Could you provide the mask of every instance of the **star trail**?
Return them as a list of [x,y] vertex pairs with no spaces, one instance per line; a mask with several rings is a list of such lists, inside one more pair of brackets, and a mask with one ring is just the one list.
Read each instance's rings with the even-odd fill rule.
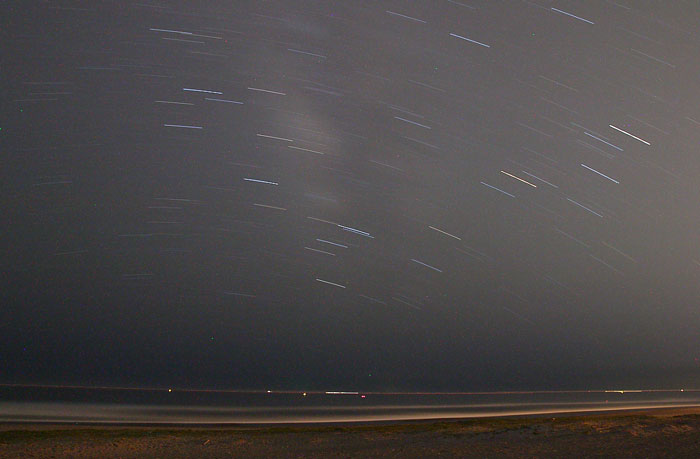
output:
[[620,385],[645,388],[692,386],[699,376],[700,214],[700,36],[695,23],[700,7],[692,2],[606,1],[284,1],[83,3],[68,0],[7,4],[1,109],[3,284],[0,331],[0,383],[154,385],[258,389],[324,388],[407,390],[574,389]]

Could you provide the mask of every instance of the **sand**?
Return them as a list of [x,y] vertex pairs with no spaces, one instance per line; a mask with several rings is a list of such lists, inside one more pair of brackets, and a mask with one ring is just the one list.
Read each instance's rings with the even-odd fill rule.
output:
[[0,458],[144,458],[303,457],[307,458],[344,457],[399,457],[403,458],[458,457],[700,457],[700,408],[655,410],[633,413],[595,414],[571,417],[507,418],[474,419],[459,421],[348,425],[316,425],[261,427],[224,427],[84,426],[25,424],[20,425],[0,424]]

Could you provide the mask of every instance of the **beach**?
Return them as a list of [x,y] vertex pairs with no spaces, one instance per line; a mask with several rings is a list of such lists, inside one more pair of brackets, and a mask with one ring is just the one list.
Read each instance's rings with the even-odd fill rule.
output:
[[614,413],[528,417],[506,417],[424,422],[284,425],[268,426],[152,426],[44,424],[0,424],[0,458],[44,457],[61,458],[141,458],[296,457],[527,457],[698,457],[700,453],[700,408],[675,408]]

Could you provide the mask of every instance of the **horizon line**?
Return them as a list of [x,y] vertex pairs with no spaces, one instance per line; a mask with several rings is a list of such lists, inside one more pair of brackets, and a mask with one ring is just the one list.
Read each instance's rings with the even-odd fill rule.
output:
[[293,394],[316,395],[508,395],[531,394],[600,393],[648,393],[671,392],[700,392],[700,388],[646,389],[622,389],[618,388],[598,389],[544,390],[514,390],[492,391],[414,391],[340,390],[336,389],[326,390],[280,389],[229,389],[169,387],[163,386],[157,387],[109,386],[99,385],[95,386],[83,385],[39,384],[0,383],[0,388],[31,388],[104,390],[170,392],[228,393],[251,394]]

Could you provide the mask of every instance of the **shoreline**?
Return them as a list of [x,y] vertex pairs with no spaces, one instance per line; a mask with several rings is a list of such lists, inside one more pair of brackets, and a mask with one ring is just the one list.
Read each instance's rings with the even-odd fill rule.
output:
[[651,407],[613,407],[609,409],[573,410],[543,410],[539,412],[513,413],[484,413],[467,415],[441,416],[437,415],[424,417],[419,416],[395,418],[331,420],[239,422],[180,422],[158,421],[149,422],[133,421],[54,420],[0,420],[0,431],[29,429],[27,430],[55,430],[65,428],[140,429],[180,429],[184,430],[199,429],[215,429],[219,430],[234,429],[250,430],[280,427],[342,427],[365,426],[388,426],[408,424],[424,424],[512,419],[582,418],[600,416],[608,417],[637,415],[642,416],[669,417],[684,415],[700,415],[700,404]]
[[645,409],[536,416],[512,416],[392,422],[329,423],[257,425],[119,425],[35,423],[0,423],[0,457],[33,457],[83,458],[101,457],[144,458],[167,457],[403,457],[517,457],[528,456],[567,457],[616,456],[673,457],[698,457],[700,453],[700,407]]
[[107,430],[129,430],[129,429],[202,431],[213,430],[231,430],[252,431],[273,430],[277,428],[298,428],[302,430],[318,428],[376,428],[408,425],[413,426],[456,423],[486,423],[506,420],[533,421],[553,419],[580,420],[591,418],[611,418],[636,416],[662,418],[682,416],[700,416],[700,405],[679,407],[640,408],[581,411],[566,411],[535,414],[523,414],[428,418],[385,420],[319,421],[244,423],[235,422],[225,423],[126,422],[64,421],[0,421],[0,432],[23,430],[61,430],[84,429]]

